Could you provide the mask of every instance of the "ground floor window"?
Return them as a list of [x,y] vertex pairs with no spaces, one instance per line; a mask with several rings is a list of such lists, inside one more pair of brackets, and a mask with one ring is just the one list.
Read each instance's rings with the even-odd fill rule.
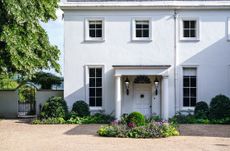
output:
[[102,105],[102,68],[98,67],[90,67],[89,70],[89,106],[92,107],[101,107]]
[[196,68],[183,68],[183,106],[186,107],[195,107],[197,100],[197,72]]

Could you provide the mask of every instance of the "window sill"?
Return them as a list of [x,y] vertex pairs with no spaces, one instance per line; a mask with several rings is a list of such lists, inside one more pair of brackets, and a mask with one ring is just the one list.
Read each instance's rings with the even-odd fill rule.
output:
[[201,40],[197,38],[181,38],[180,41],[183,42],[199,42]]
[[131,40],[133,41],[131,42],[152,42],[152,39],[140,39],[142,38],[138,39],[136,38]]
[[105,42],[105,40],[103,39],[85,39],[84,42]]
[[194,111],[195,109],[195,107],[182,107],[182,110],[186,111],[189,110]]
[[101,107],[90,107],[90,111],[102,111],[104,109]]

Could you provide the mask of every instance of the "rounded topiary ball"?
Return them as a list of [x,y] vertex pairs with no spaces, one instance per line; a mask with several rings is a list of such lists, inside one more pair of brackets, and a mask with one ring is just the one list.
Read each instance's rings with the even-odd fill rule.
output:
[[213,98],[212,99],[210,105],[210,111],[209,115],[210,119],[222,119],[228,117],[230,117],[230,100],[227,96],[223,95],[218,95]]
[[43,106],[41,110],[40,116],[42,117],[40,118],[46,118],[44,119],[51,118],[65,118],[67,116],[68,112],[67,104],[66,104],[65,100],[61,97],[52,97],[48,99]]
[[197,103],[196,104],[195,108],[194,113],[196,117],[197,118],[202,119],[206,119],[208,116],[209,108],[207,103],[202,101]]
[[78,116],[82,116],[81,117],[90,115],[89,107],[87,103],[84,101],[80,100],[78,101],[77,101],[73,104],[72,111],[76,113],[77,113]]
[[135,126],[143,126],[145,123],[145,119],[144,115],[138,112],[133,112],[129,114],[127,118],[127,124],[129,125],[131,123],[135,124]]

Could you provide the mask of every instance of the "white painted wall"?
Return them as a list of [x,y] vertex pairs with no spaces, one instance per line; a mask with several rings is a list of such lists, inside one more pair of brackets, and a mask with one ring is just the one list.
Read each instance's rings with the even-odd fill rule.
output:
[[[103,107],[107,113],[114,112],[115,108],[114,99],[114,71],[111,65],[169,65],[173,66],[174,58],[174,29],[173,10],[125,10],[127,11],[119,10],[86,10],[65,10],[64,29],[65,27],[65,66],[64,97],[70,107],[76,101],[81,99],[86,100],[86,95],[85,88],[89,82],[85,78],[84,65],[104,65],[104,98]],[[177,100],[180,110],[182,107],[182,66],[198,66],[198,100],[203,100],[209,102],[212,97],[221,93],[230,96],[229,70],[230,60],[230,43],[227,39],[227,18],[230,17],[230,10],[205,10],[201,11],[195,10],[178,11],[177,26],[179,22],[180,17],[199,17],[200,23],[200,41],[187,42],[179,40],[179,25],[177,28],[177,45],[178,49],[177,56],[177,84],[178,88],[177,95]],[[131,26],[132,20],[136,17],[148,17],[152,19],[152,41],[148,42],[137,42],[131,41]],[[101,42],[84,42],[84,22],[85,18],[93,18],[104,17],[105,25],[105,41]],[[175,111],[174,82],[174,71],[172,66],[169,70],[169,116],[174,115]]]
[[43,105],[44,105],[44,104],[50,97],[54,96],[59,97],[63,97],[63,91],[61,90],[38,90],[36,93],[35,97],[36,103],[36,113],[39,114],[39,108],[40,104]]
[[14,90],[10,91],[5,91],[1,90],[0,93],[0,117],[9,118],[13,118],[17,117],[18,105],[18,95],[17,91]]

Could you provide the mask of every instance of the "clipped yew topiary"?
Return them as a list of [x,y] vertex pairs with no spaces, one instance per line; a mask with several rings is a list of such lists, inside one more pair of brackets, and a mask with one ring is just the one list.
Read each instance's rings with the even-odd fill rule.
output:
[[67,116],[68,112],[67,104],[66,104],[65,100],[61,97],[52,97],[48,99],[43,106],[41,111],[40,115],[42,119],[55,118],[65,118]]
[[85,101],[79,100],[80,101],[76,101],[73,105],[72,110],[72,112],[75,112],[78,116],[82,117],[85,116],[89,116],[90,114],[89,107],[87,103]]
[[133,126],[131,127],[136,126],[143,126],[145,123],[145,119],[144,115],[138,112],[133,112],[129,114],[127,118],[127,122],[128,126]]
[[213,98],[212,99],[210,105],[210,109],[209,118],[212,119],[222,119],[230,117],[230,100],[227,96],[223,95],[218,95]]
[[203,101],[196,103],[195,109],[194,112],[196,118],[201,119],[207,119],[208,117],[209,108],[207,103]]

